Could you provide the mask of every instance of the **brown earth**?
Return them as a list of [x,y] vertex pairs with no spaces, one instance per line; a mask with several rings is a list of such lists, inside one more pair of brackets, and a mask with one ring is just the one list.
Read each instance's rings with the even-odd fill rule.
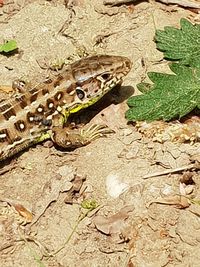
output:
[[[167,64],[158,64],[164,55],[158,51],[153,40],[156,29],[169,25],[179,27],[180,18],[187,18],[194,22],[200,22],[199,15],[181,7],[164,5],[153,1],[112,7],[103,5],[103,0],[87,0],[65,1],[66,7],[62,1],[28,1],[14,0],[4,1],[0,11],[1,32],[0,41],[16,39],[20,52],[10,58],[0,54],[0,72],[1,84],[10,86],[15,78],[23,78],[29,81],[39,82],[50,73],[48,66],[65,60],[67,64],[84,55],[99,54],[110,54],[127,56],[133,63],[133,67],[119,91],[114,90],[98,107],[98,113],[91,121],[105,123],[116,133],[97,140],[85,147],[69,152],[60,151],[48,142],[29,149],[13,159],[1,169],[0,201],[0,267],[20,266],[101,267],[105,266],[152,267],[168,266],[195,267],[200,266],[200,206],[195,202],[188,202],[187,197],[200,199],[199,172],[175,173],[144,179],[146,175],[191,165],[191,158],[200,153],[200,144],[180,144],[168,142],[161,144],[150,139],[137,132],[134,126],[128,125],[123,115],[127,109],[126,100],[133,92],[137,93],[136,85],[145,77],[147,71],[167,69]],[[99,206],[91,211],[81,206],[82,200],[96,202]],[[97,113],[92,107],[84,116]],[[77,187],[83,182],[82,188]]]

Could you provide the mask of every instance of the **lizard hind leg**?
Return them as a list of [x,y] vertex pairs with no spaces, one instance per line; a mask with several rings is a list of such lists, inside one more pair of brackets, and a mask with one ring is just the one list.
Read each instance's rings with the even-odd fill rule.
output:
[[52,132],[52,140],[59,146],[63,148],[74,148],[84,146],[90,143],[94,140],[101,137],[106,136],[106,135],[114,132],[114,131],[110,129],[105,125],[97,125],[95,124],[88,127],[84,127],[81,129],[73,129],[73,130],[66,127],[63,128],[59,127],[53,127]]

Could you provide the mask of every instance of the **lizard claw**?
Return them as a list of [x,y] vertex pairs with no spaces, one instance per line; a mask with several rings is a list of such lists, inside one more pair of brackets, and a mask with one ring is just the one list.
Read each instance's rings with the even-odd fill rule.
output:
[[108,134],[114,133],[114,131],[106,126],[107,125],[102,125],[94,124],[90,126],[86,129],[82,129],[80,133],[83,138],[89,142],[90,142],[96,139],[107,135]]

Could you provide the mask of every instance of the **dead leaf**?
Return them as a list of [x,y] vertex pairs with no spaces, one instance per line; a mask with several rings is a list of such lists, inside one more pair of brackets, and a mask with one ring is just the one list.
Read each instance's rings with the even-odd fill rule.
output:
[[155,201],[150,202],[148,206],[149,206],[154,203],[156,203],[168,205],[175,205],[177,208],[182,209],[189,207],[190,205],[188,198],[184,197],[186,196],[178,195],[174,195],[176,196],[172,196],[164,198],[159,198]]
[[0,202],[5,202],[9,204],[10,206],[14,207],[14,208],[19,214],[21,216],[24,218],[26,223],[28,223],[32,222],[33,218],[33,214],[21,204],[14,200],[6,198],[2,198],[1,197]]
[[75,175],[74,180],[72,182],[72,186],[70,190],[66,193],[66,196],[64,202],[67,204],[73,204],[74,202],[74,198],[77,198],[79,195],[78,194],[80,191],[84,182],[86,179],[86,177],[82,177],[82,176]]
[[94,217],[93,222],[94,223],[96,228],[101,232],[107,235],[116,235],[117,233],[118,237],[122,232],[123,229],[127,226],[125,220],[129,217],[129,213],[133,211],[133,206],[126,206],[117,213],[109,217],[105,217],[101,215],[96,215],[98,216]]
[[25,218],[26,222],[29,223],[31,222],[33,218],[33,214],[23,206],[20,204],[13,204],[13,205],[15,209],[21,216]]

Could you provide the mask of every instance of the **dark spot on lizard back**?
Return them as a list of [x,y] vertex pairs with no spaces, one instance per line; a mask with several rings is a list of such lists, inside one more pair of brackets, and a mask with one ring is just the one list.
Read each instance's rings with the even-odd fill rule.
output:
[[8,120],[11,118],[9,117],[16,116],[16,112],[15,112],[14,108],[11,108],[7,110],[3,113],[2,113],[5,119]]

